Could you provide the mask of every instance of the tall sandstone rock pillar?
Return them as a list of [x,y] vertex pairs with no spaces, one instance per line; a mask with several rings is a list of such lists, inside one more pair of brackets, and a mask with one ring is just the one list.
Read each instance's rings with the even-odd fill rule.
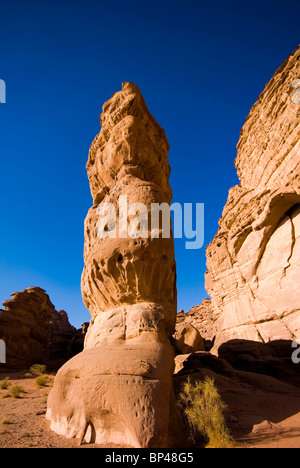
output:
[[228,200],[219,223],[219,231],[207,249],[207,261],[206,288],[211,297],[217,337],[216,347],[227,340],[239,338],[265,342],[278,339],[292,340],[300,337],[300,290],[299,285],[300,269],[300,45],[296,50],[277,71],[253,107],[241,132],[235,164],[240,181],[239,185],[230,189]]
[[[173,238],[150,237],[151,221],[150,209],[152,203],[171,203],[172,194],[169,182],[170,169],[168,161],[169,146],[164,131],[149,112],[138,88],[132,83],[124,83],[121,91],[116,93],[104,106],[100,119],[102,130],[91,145],[87,168],[94,204],[90,209],[85,222],[85,242],[84,255],[85,265],[82,277],[82,292],[84,301],[92,316],[91,322],[86,338],[84,351],[65,364],[58,373],[48,403],[47,417],[51,420],[51,429],[67,437],[77,437],[102,444],[112,443],[137,447],[168,447],[175,443],[170,428],[176,427],[176,413],[173,389],[174,352],[170,342],[176,319],[176,269]],[[135,203],[142,203],[148,208],[149,216],[148,236],[134,238],[124,233],[124,214],[119,212],[120,196],[126,197],[128,207]],[[116,223],[106,226],[107,232],[116,229],[117,236],[98,236],[99,208],[105,203],[109,203],[116,208]],[[126,228],[132,220],[129,211],[125,221]]]

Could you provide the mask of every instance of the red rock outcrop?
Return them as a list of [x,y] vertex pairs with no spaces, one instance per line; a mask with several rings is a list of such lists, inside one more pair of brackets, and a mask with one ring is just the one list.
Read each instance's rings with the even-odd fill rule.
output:
[[253,107],[241,132],[235,164],[240,181],[239,185],[230,189],[228,199],[221,218],[217,234],[207,249],[206,289],[212,300],[212,307],[217,333],[217,346],[230,339],[239,338],[264,342],[281,339],[291,340],[300,336],[300,291],[298,285],[300,274],[300,110],[298,97],[300,72],[300,45],[296,50],[277,71]]
[[[102,130],[91,145],[87,168],[94,205],[89,211],[85,223],[85,244],[84,253],[85,265],[82,277],[82,290],[84,301],[92,316],[91,323],[86,338],[84,351],[64,365],[57,374],[48,403],[47,417],[51,420],[51,429],[67,437],[77,437],[81,440],[94,441],[102,444],[113,443],[138,447],[165,447],[175,444],[171,434],[175,427],[176,412],[173,388],[174,352],[170,340],[175,327],[176,315],[176,270],[173,238],[152,238],[148,227],[147,235],[143,238],[120,235],[121,225],[128,227],[130,216],[121,219],[118,204],[121,196],[127,196],[128,204],[143,203],[150,213],[151,203],[170,203],[172,195],[169,183],[168,143],[165,133],[149,112],[139,89],[132,83],[124,83],[121,91],[116,93],[104,106],[100,119]],[[109,233],[116,228],[117,236],[98,237],[99,210],[107,202],[116,207],[117,217],[115,223],[108,223],[105,230]]]

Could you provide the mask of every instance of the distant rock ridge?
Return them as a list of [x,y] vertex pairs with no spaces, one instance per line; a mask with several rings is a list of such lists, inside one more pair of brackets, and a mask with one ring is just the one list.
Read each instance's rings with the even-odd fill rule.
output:
[[266,342],[279,339],[292,340],[300,337],[300,291],[299,287],[300,269],[300,104],[295,93],[296,84],[300,82],[300,45],[276,72],[251,110],[240,135],[235,163],[240,184],[230,189],[228,199],[219,222],[219,229],[214,239],[207,248],[206,290],[211,298],[211,305],[216,333],[216,345],[237,338]]

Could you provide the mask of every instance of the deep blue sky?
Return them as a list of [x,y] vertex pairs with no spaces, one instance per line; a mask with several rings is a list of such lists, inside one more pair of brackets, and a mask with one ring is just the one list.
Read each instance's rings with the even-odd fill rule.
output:
[[[83,225],[86,214],[92,202],[85,168],[90,144],[100,129],[99,118],[103,103],[119,90],[123,81],[133,81],[140,87],[150,111],[165,130],[170,144],[171,183],[175,202],[205,203],[205,246],[216,233],[229,188],[237,183],[234,161],[240,130],[251,107],[275,71],[299,43],[300,0],[189,1],[165,0],[140,1],[48,0],[0,0],[0,79],[5,80],[7,88],[7,104],[0,104],[0,185],[1,189],[0,220],[0,302],[10,297],[13,292],[37,285],[45,289],[57,309],[66,309],[71,323],[78,327],[90,317],[81,300],[80,281],[83,264]],[[204,288],[205,250],[186,250],[182,239],[175,242],[178,273],[178,308],[187,310],[207,296]]]

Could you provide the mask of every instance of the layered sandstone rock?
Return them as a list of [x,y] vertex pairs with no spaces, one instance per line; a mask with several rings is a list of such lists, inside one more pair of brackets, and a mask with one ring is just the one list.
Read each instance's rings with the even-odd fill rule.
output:
[[[150,210],[151,203],[170,203],[172,195],[169,183],[168,144],[165,133],[149,112],[138,88],[132,83],[124,83],[121,91],[116,93],[103,107],[101,118],[101,131],[91,145],[87,168],[94,205],[89,211],[85,223],[85,244],[84,253],[85,265],[82,277],[82,290],[84,301],[92,316],[83,352],[68,362],[58,373],[49,399],[47,416],[51,421],[51,429],[67,437],[75,437],[104,444],[110,443],[125,444],[137,447],[162,447],[174,444],[169,427],[174,428],[175,408],[172,378],[174,367],[174,353],[170,340],[175,327],[176,315],[176,268],[172,238],[150,238],[150,225],[144,238],[125,236],[119,232],[132,220],[129,214],[124,218],[119,211],[120,195],[127,197],[128,207],[134,203],[143,203]],[[99,210],[106,202],[116,207],[116,223],[110,223],[106,226],[107,238],[100,238],[98,228]],[[110,234],[115,228],[116,234],[115,238]]]
[[230,189],[228,200],[219,223],[219,231],[207,249],[206,289],[212,300],[212,307],[217,330],[217,345],[233,338],[240,338],[264,342],[280,339],[290,340],[300,336],[300,292],[298,284],[300,273],[300,110],[298,97],[300,73],[300,48],[299,46],[274,75],[252,109],[241,132],[235,164],[240,181],[239,185]]
[[24,369],[28,369],[33,363],[43,363],[45,358],[46,350],[48,343],[48,339],[50,323],[55,309],[48,296],[43,289],[36,287],[32,287],[23,291],[12,294],[10,300],[6,300],[3,304],[6,310],[0,310],[0,339],[4,340],[6,345],[6,364],[0,366],[2,368],[10,368],[19,370]]

